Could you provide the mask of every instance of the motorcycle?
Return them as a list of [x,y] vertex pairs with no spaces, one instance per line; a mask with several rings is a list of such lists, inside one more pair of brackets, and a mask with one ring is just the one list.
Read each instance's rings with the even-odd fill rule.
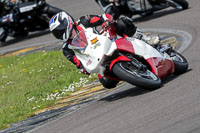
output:
[[0,18],[0,41],[1,43],[6,41],[6,38],[9,36],[13,37],[24,36],[28,35],[29,32],[33,32],[35,31],[48,29],[49,21],[52,16],[57,13],[61,11],[63,11],[62,10],[52,6],[47,3],[43,0],[36,0],[34,1],[33,1],[21,3],[10,4],[10,13]]
[[[186,0],[109,0],[109,3],[112,3],[113,7],[113,9],[111,10],[106,10],[105,12],[109,14],[109,13],[117,16],[121,15],[125,15],[126,16],[131,17],[134,15],[140,15],[143,17],[151,15],[156,11],[162,10],[169,7],[173,7],[180,10],[187,9],[189,5],[188,1]],[[101,4],[100,0],[96,0],[99,5],[101,5],[100,2]]]
[[155,89],[160,87],[162,83],[161,80],[172,74],[181,74],[187,71],[188,67],[188,63],[186,59],[179,53],[167,45],[159,45],[155,48],[144,42],[144,41],[129,37],[125,35],[124,37],[116,37],[115,33],[111,30],[105,30],[96,34],[93,28],[88,28],[83,30],[76,35],[72,41],[72,44],[68,47],[75,52],[75,54],[82,64],[88,73],[97,73],[108,78],[113,80],[124,81],[136,86],[147,89]]

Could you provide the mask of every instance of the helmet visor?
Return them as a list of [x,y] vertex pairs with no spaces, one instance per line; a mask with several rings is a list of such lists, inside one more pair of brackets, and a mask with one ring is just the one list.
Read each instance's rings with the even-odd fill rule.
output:
[[[65,39],[69,39],[68,38],[71,33],[71,31],[68,31],[68,28],[70,24],[69,23],[65,17],[64,20],[60,21],[62,20],[59,21],[63,23],[59,23],[61,24],[53,30],[52,33],[57,39],[63,39],[61,40]],[[67,32],[69,34],[67,37]],[[65,38],[64,36],[65,34]]]
[[52,31],[52,34],[58,39],[64,40],[63,39],[63,35],[66,31],[66,29],[56,29]]

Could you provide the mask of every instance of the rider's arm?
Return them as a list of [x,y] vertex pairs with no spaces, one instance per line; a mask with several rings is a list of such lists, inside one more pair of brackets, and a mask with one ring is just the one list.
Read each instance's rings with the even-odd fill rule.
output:
[[63,48],[63,53],[66,58],[74,64],[77,65],[79,64],[77,63],[76,62],[74,59],[75,54],[74,53],[71,49],[68,48],[68,44],[66,43],[64,43]]
[[85,74],[89,74],[84,68],[80,61],[78,59],[75,55],[73,51],[74,50],[72,50],[68,48],[68,44],[66,43],[64,43],[63,48],[63,53],[65,57],[75,65],[76,65],[76,66],[79,70],[81,72]]
[[116,33],[121,36],[125,35],[124,34],[130,37],[132,37],[136,32],[137,28],[133,23],[133,22],[130,18],[126,17],[122,17],[118,19],[114,24],[115,30],[116,28]]

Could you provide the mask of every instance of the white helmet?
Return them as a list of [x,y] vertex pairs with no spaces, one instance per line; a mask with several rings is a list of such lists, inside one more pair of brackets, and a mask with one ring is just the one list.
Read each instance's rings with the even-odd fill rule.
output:
[[62,11],[63,12],[60,12],[55,15],[51,18],[49,22],[49,26],[50,30],[54,36],[58,39],[62,39],[62,40],[66,41],[68,40],[73,28],[74,23],[71,17],[66,13]]

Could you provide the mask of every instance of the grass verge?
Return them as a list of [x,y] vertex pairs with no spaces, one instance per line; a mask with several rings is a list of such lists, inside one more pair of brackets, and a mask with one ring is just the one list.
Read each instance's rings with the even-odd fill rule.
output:
[[25,119],[30,116],[36,111],[40,109],[44,108],[53,104],[58,100],[66,96],[75,91],[83,85],[96,79],[96,75],[90,76],[81,74],[76,67],[63,56],[62,52],[58,51],[54,51],[48,52],[42,51],[44,52],[38,52],[26,55],[27,56],[15,56],[0,58],[0,129],[7,128],[12,123]]

